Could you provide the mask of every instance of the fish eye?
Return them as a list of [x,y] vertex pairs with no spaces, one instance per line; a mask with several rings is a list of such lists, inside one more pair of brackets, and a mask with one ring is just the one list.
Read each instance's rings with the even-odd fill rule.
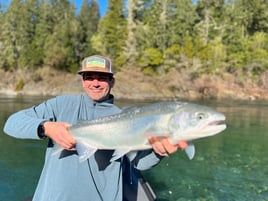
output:
[[198,113],[197,115],[197,119],[200,120],[201,120],[205,119],[206,115],[203,113]]

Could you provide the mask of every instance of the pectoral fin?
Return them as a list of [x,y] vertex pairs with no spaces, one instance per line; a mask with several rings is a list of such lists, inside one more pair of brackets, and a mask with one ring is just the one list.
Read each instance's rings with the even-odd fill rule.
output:
[[77,152],[79,157],[79,161],[81,162],[91,157],[97,150],[97,148],[88,146],[87,144],[81,142],[77,142],[76,147]]
[[189,143],[188,141],[188,145],[186,149],[185,150],[185,151],[187,155],[190,160],[194,158],[195,152],[195,148],[194,144],[190,141]]
[[114,161],[122,157],[130,151],[131,150],[115,150],[113,154],[113,156],[110,160],[110,162]]
[[55,143],[53,148],[52,151],[52,155],[56,155],[62,152],[63,150],[63,148],[59,146],[59,145]]

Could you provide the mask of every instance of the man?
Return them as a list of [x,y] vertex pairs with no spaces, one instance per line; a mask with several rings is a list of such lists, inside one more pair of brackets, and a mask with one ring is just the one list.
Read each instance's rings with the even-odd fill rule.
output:
[[[84,59],[82,63],[82,68],[78,73],[82,78],[82,83],[85,93],[76,95],[62,95],[48,100],[40,104],[18,112],[10,116],[5,125],[4,130],[6,133],[17,138],[40,139],[48,138],[49,140],[46,152],[45,162],[33,199],[35,201],[99,201],[145,200],[150,198],[141,198],[137,188],[138,182],[134,182],[136,186],[132,186],[133,179],[137,178],[132,169],[148,169],[157,164],[163,156],[167,156],[177,150],[177,148],[185,148],[187,145],[183,142],[177,145],[173,145],[169,143],[168,139],[161,139],[154,137],[148,139],[154,149],[143,151],[139,151],[130,157],[125,156],[118,160],[109,162],[114,150],[98,150],[94,155],[84,162],[79,162],[75,147],[76,141],[67,128],[72,124],[76,124],[78,120],[89,120],[113,114],[119,113],[120,109],[113,104],[114,97],[110,92],[114,85],[115,81],[112,70],[110,58],[94,55]],[[55,142],[65,149],[59,156],[51,154]]]

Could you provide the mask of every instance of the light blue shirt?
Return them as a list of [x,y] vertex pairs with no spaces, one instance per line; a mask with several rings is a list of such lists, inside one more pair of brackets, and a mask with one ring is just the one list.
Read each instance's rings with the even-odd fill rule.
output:
[[[123,190],[122,185],[123,180],[122,175],[124,168],[125,159],[122,158],[111,163],[109,162],[114,150],[98,150],[94,156],[83,162],[79,162],[78,157],[75,151],[64,151],[60,156],[52,154],[53,143],[50,138],[46,153],[45,162],[33,199],[33,201],[115,201],[122,201]],[[9,117],[5,125],[4,130],[7,134],[17,138],[30,139],[39,139],[37,133],[37,129],[40,123],[45,120],[54,121],[67,122],[71,124],[76,124],[78,120],[89,120],[118,113],[122,111],[113,104],[113,97],[103,102],[95,102],[85,94],[77,95],[64,95],[53,98],[33,107],[17,112]],[[148,169],[157,164],[160,160],[152,150],[147,151],[141,151],[131,156],[131,164],[136,168],[141,170]]]

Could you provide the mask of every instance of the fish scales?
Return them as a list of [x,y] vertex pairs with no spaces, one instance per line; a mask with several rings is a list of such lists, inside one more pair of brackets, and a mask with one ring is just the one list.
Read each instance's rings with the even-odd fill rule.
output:
[[197,139],[214,135],[219,133],[226,128],[225,124],[220,124],[218,123],[225,120],[225,116],[221,113],[209,107],[186,102],[160,102],[138,107],[131,107],[123,109],[121,113],[100,118],[93,120],[80,122],[76,125],[70,126],[70,131],[77,141],[77,151],[83,160],[93,155],[97,149],[101,149],[116,150],[117,155],[115,159],[131,151],[142,150],[152,148],[146,139],[150,136],[157,136],[161,137],[168,136],[171,142],[176,143],[180,140],[184,140],[189,142],[186,152],[190,158],[194,156],[194,147],[191,141]]

